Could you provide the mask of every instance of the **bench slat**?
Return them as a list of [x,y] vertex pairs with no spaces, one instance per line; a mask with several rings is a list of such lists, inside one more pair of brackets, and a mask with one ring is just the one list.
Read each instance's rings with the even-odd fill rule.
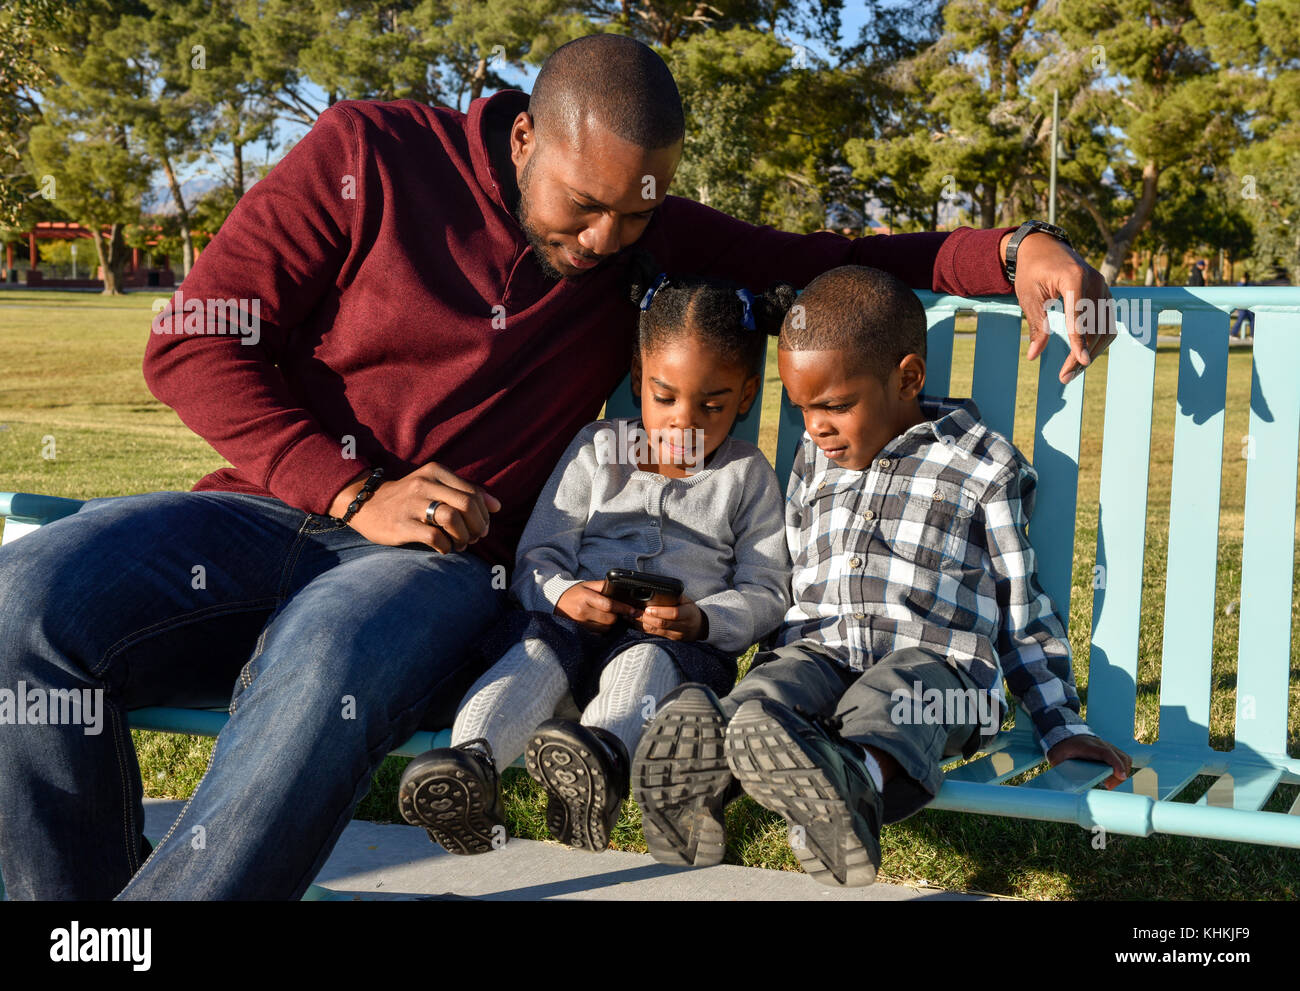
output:
[[1020,346],[1020,317],[997,313],[979,314],[971,394],[988,426],[1009,440],[1013,438],[1016,403]]
[[922,392],[923,397],[948,397],[951,385],[951,373],[955,318],[953,312],[947,309],[927,310],[927,334],[926,379]]
[[[1029,541],[1035,552],[1040,585],[1051,599],[1067,629],[1069,623],[1077,497],[1077,469],[1080,439],[1085,371],[1063,387],[1058,380],[1059,369],[1069,353],[1067,341],[1055,332],[1038,360],[1039,372],[1033,462],[1039,477],[1036,504],[1029,528]],[[1063,321],[1063,314],[1053,312],[1048,316],[1054,323]]]
[[1001,751],[987,754],[972,762],[953,769],[947,773],[944,780],[997,784],[1033,768],[1045,759],[1042,750],[1036,747],[1008,747]]
[[1116,786],[1115,791],[1145,796],[1157,801],[1166,801],[1173,798],[1201,773],[1203,765],[1201,761],[1166,757],[1157,757],[1146,766],[1134,769],[1129,779]]
[[1171,491],[1160,696],[1160,740],[1166,744],[1204,744],[1208,743],[1213,631],[1228,350],[1228,323],[1226,314],[1216,310],[1187,312],[1182,320]]
[[1093,577],[1094,590],[1091,645],[1089,655],[1088,722],[1099,735],[1120,745],[1133,740],[1141,615],[1156,347],[1155,333],[1144,337],[1121,332],[1107,350],[1104,440],[1101,459],[1096,566]]
[[1286,756],[1294,571],[1298,437],[1300,430],[1300,339],[1294,314],[1258,312],[1255,333],[1249,438],[1253,438],[1253,457],[1248,459],[1245,502],[1238,652],[1236,747],[1267,755]]
[[1241,765],[1219,777],[1195,804],[1201,806],[1259,811],[1268,800],[1283,774],[1280,769],[1249,765]]
[[1047,768],[1044,772],[1032,778],[1022,786],[1028,788],[1067,792],[1077,794],[1087,791],[1108,778],[1112,772],[1110,766],[1091,761],[1075,760],[1067,760],[1056,766]]

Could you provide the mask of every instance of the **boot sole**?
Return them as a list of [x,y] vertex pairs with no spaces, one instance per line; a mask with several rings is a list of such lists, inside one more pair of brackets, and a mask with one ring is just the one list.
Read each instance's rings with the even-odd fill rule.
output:
[[605,819],[605,811],[608,804],[610,783],[601,759],[586,742],[561,731],[551,730],[531,737],[525,752],[525,765],[528,773],[548,793],[547,826],[553,838],[567,845],[592,852],[599,852],[608,848],[610,828]]
[[791,837],[791,847],[805,872],[820,883],[841,888],[874,884],[880,859],[879,843],[871,834],[870,827],[839,793],[832,778],[792,732],[758,705],[745,703],[731,722],[726,740],[726,756],[731,769],[747,793],[762,806],[782,816],[791,827],[801,832]]
[[464,855],[486,853],[503,844],[506,838],[505,824],[487,813],[497,797],[488,793],[482,782],[462,769],[451,767],[439,768],[436,764],[403,779],[398,794],[399,810],[407,823],[425,828],[431,839],[450,853]]
[[724,802],[732,777],[725,755],[726,721],[703,691],[683,692],[659,713],[639,743],[633,774],[633,794],[642,811],[643,832],[650,852],[658,863],[679,866],[712,866],[722,862],[726,848]]

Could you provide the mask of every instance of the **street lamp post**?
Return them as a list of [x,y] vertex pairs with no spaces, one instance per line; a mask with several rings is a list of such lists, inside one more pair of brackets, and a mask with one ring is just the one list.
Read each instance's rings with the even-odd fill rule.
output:
[[1051,145],[1049,183],[1049,198],[1048,211],[1050,224],[1056,225],[1056,203],[1058,143],[1059,90],[1053,90],[1053,106],[1051,132]]

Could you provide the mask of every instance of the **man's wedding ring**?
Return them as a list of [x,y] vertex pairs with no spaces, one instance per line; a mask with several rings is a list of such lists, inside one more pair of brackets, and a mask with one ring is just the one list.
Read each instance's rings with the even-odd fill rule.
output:
[[440,528],[435,519],[436,510],[442,503],[436,500],[430,503],[425,511],[424,518],[427,525]]

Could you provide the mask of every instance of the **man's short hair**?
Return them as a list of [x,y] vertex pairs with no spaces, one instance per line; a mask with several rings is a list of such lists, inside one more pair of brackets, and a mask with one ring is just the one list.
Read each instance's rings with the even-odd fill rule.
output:
[[841,350],[857,357],[858,367],[885,382],[907,354],[926,355],[927,318],[923,307],[915,293],[896,276],[870,267],[849,265],[829,270],[810,282],[787,314],[780,333],[778,348],[790,351]]
[[529,108],[536,129],[543,135],[555,135],[575,143],[587,118],[595,119],[617,136],[647,150],[669,147],[683,140],[685,131],[684,116],[678,88],[664,60],[646,45],[622,34],[597,34],[578,38],[557,48],[544,62],[530,95]]

